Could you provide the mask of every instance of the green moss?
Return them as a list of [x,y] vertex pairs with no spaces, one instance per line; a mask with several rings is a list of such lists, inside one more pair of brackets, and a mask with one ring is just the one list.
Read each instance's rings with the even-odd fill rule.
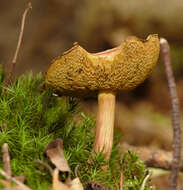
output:
[[[145,177],[148,173],[148,170],[147,170],[145,165],[139,158],[137,154],[133,153],[130,151],[128,151],[128,152],[124,154],[122,162],[122,166],[124,177],[125,182],[124,189],[125,190],[135,190],[140,189],[141,186],[143,182]],[[144,190],[148,190],[149,188],[147,183],[144,189]]]
[[[100,167],[106,164],[104,160],[104,155],[100,153],[96,155],[91,154],[94,140],[94,134],[95,120],[94,118],[78,112],[78,99],[66,97],[64,98],[59,98],[52,95],[54,93],[49,89],[43,89],[43,78],[41,74],[34,76],[31,74],[24,75],[17,78],[11,86],[6,89],[6,93],[3,93],[4,84],[4,75],[1,69],[0,72],[0,137],[0,147],[2,147],[3,143],[7,142],[9,146],[9,151],[11,155],[11,165],[13,176],[25,175],[26,179],[25,183],[29,186],[36,190],[50,189],[51,183],[51,177],[46,169],[43,170],[38,163],[35,163],[34,159],[40,159],[46,162],[51,163],[44,156],[44,150],[47,144],[53,139],[58,138],[62,138],[64,142],[64,148],[66,159],[67,159],[72,170],[72,177],[74,177],[74,169],[79,165],[78,174],[83,184],[90,180],[98,181],[111,189],[116,189],[120,179],[120,156],[118,153],[117,146],[118,138],[116,137],[109,165],[111,165],[107,171],[103,171]],[[139,187],[145,174],[142,167],[138,174],[137,181],[134,188],[138,182]],[[133,159],[128,156],[129,163],[133,164]],[[0,167],[2,167],[2,155],[0,155]],[[126,189],[135,189],[128,186],[125,181]],[[76,120],[75,115],[80,115],[80,118]],[[136,160],[133,166],[139,164]],[[130,176],[129,173],[125,173],[126,176]],[[131,165],[129,165],[129,172],[131,169]],[[128,177],[126,179],[128,184]]]

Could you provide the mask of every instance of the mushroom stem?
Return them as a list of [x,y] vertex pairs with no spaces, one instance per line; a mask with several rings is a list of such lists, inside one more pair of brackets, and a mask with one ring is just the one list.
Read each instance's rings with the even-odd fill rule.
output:
[[110,91],[100,91],[98,95],[98,112],[97,116],[96,135],[94,145],[94,150],[95,152],[104,151],[102,152],[106,154],[105,160],[109,160],[111,153],[112,149],[113,137],[114,119],[115,111],[115,93]]

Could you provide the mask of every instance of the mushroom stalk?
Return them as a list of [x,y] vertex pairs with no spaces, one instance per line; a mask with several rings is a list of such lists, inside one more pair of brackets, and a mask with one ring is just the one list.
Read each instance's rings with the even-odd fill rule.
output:
[[100,91],[98,95],[98,112],[97,116],[96,135],[94,144],[94,148],[95,152],[104,151],[102,152],[106,154],[105,160],[109,160],[111,153],[112,149],[114,125],[115,107],[115,96],[116,96],[114,92],[106,91]]

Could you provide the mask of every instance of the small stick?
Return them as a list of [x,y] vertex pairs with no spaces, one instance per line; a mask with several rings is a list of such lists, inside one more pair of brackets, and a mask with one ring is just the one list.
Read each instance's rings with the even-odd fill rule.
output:
[[3,157],[2,155],[3,159],[3,165],[4,171],[8,174],[6,175],[11,176],[11,170],[10,161],[10,157],[8,149],[8,144],[6,143],[4,143],[2,147],[2,151]]
[[[120,179],[119,190],[123,190],[124,178],[122,165],[123,155],[121,155],[120,162]],[[122,150],[124,150],[123,148]]]
[[33,160],[37,163],[38,163],[49,170],[51,176],[53,176],[53,172],[54,170],[46,163],[38,159]]
[[27,186],[19,181],[15,178],[10,176],[4,171],[0,169],[0,174],[2,175],[7,179],[12,181],[16,184],[22,188],[22,190],[33,190]]
[[76,177],[78,177],[78,170],[79,166],[78,164],[75,168],[75,171],[74,172]]
[[145,188],[145,186],[148,180],[151,175],[151,173],[149,173],[144,179],[141,187],[140,190],[144,190]]
[[20,48],[22,41],[22,40],[24,29],[26,16],[29,10],[32,9],[31,3],[29,2],[22,16],[21,27],[18,39],[18,41],[16,49],[12,62],[10,66],[10,71],[9,69],[7,80],[5,82],[5,87],[8,87],[12,80],[12,76],[15,68],[17,58]]
[[118,189],[123,190],[123,187],[124,177],[122,169],[120,172],[120,188]]
[[[8,189],[9,188],[11,187],[11,185],[10,182],[8,180],[0,179],[0,184],[2,184],[3,186],[8,187],[7,190],[10,190]],[[2,190],[6,190],[6,188]]]
[[[126,144],[125,142],[118,147],[123,151],[121,152],[127,152],[125,151],[129,150],[133,152],[137,152],[139,157],[144,161],[147,166],[147,167],[158,168],[166,170],[171,170],[172,166],[172,161],[173,155],[172,157],[172,152],[168,151],[166,151],[159,149],[152,149],[145,147],[138,147]],[[183,159],[181,159],[180,166],[180,171],[183,172]]]
[[163,59],[164,64],[168,82],[169,91],[171,99],[172,109],[172,118],[173,138],[173,156],[171,172],[169,178],[169,190],[176,190],[177,184],[178,173],[180,168],[181,150],[181,132],[179,114],[179,101],[177,96],[175,80],[173,74],[172,68],[171,67],[170,48],[168,43],[166,39],[162,38],[160,40],[161,52]]

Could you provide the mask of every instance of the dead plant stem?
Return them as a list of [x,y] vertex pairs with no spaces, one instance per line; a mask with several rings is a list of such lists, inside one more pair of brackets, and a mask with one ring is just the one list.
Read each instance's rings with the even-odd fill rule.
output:
[[151,173],[149,173],[144,179],[141,187],[140,190],[144,190],[148,180],[151,175]]
[[0,169],[0,174],[2,175],[7,179],[12,181],[16,184],[20,186],[22,189],[23,190],[32,190],[32,189],[28,187],[19,181],[15,178],[10,176],[4,171]]
[[11,170],[10,161],[10,157],[8,149],[8,144],[6,143],[4,143],[2,147],[2,152],[3,156],[2,154],[3,160],[3,167],[6,173],[10,176],[11,176]]
[[10,69],[8,73],[7,80],[5,82],[5,87],[8,87],[12,80],[12,77],[16,64],[17,57],[19,52],[22,41],[24,30],[26,16],[28,12],[32,7],[30,2],[29,2],[22,16],[21,26],[19,35],[18,40],[17,46],[15,52],[13,59],[10,66]]
[[169,178],[169,190],[176,190],[177,184],[178,173],[180,169],[181,149],[181,134],[180,121],[179,116],[180,118],[179,111],[179,102],[177,94],[175,81],[173,73],[171,66],[170,49],[169,45],[166,39],[162,38],[160,39],[161,53],[162,55],[165,68],[165,70],[168,82],[169,91],[171,100],[172,108],[172,118],[173,138],[173,155],[171,172]]
[[52,166],[50,166],[46,163],[38,159],[35,159],[35,162],[38,163],[49,170],[51,176],[53,176],[53,169],[50,167]]

